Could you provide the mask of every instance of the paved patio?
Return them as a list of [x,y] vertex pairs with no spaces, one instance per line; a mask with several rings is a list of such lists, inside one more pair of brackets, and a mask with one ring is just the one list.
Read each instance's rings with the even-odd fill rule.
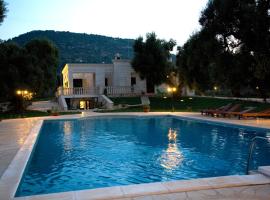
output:
[[239,187],[235,187],[219,189],[204,190],[185,192],[175,193],[156,195],[143,196],[134,198],[126,198],[120,200],[206,200],[210,199],[221,200],[236,200],[234,199],[241,200],[269,200],[270,198],[270,184],[266,184],[264,185],[251,186]]
[[[205,189],[199,188],[194,191],[184,190],[180,192],[171,191],[171,192],[166,194],[150,195],[126,198],[123,199],[129,200],[134,199],[142,199],[149,200],[147,199],[159,200],[166,199],[170,200],[175,199],[214,199],[246,199],[244,200],[253,199],[270,199],[270,182],[264,182],[257,185],[235,186],[230,186],[225,188],[215,189],[217,188],[209,189],[210,188]],[[0,122],[0,177],[1,177],[22,145],[23,145],[32,128],[41,119],[46,119],[52,117],[44,117],[42,118],[14,119],[10,120],[4,120]],[[270,120],[262,119],[248,120],[226,119],[221,118],[203,117],[197,113],[172,113],[176,115],[201,119],[207,119],[213,121],[218,121],[243,125],[257,126],[260,127],[270,128]],[[74,115],[71,117],[109,115],[131,115],[128,113],[109,113],[103,114],[90,112],[86,112],[81,115]],[[89,196],[83,198],[79,198],[75,195],[71,195],[70,197],[63,199],[70,199],[74,200],[81,199],[103,199]],[[50,198],[38,197],[31,196],[33,197],[19,198],[24,200],[37,199],[59,199],[57,198]],[[159,115],[165,113],[135,113],[138,115]],[[57,117],[53,117],[53,119],[64,118],[68,118],[71,116],[61,116]],[[172,114],[171,112],[166,114]]]
[[20,119],[4,120],[0,122],[0,178],[16,154],[23,144],[29,133],[31,128],[33,127],[38,118],[29,118],[25,119]]

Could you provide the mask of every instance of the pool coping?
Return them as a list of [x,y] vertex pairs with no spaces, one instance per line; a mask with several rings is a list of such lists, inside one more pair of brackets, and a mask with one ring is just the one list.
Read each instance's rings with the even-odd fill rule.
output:
[[[118,116],[118,117],[125,116],[149,117],[156,116],[170,116],[212,122],[218,122],[216,121],[188,116],[182,116],[172,113],[157,114],[149,113],[145,114],[139,113],[130,113],[126,114],[122,113],[113,114],[100,114],[88,116],[83,115],[72,117],[67,116],[54,118],[48,117],[38,120],[37,122],[31,130],[25,142],[16,155],[0,179],[0,189],[1,199],[25,200],[44,199],[69,199],[73,200],[100,199],[114,199],[134,197],[148,195],[190,191],[223,188],[231,187],[248,186],[262,184],[270,184],[270,166],[259,167],[258,171],[261,174],[247,175],[237,175],[195,179],[185,180],[179,180],[167,182],[161,182],[138,184],[134,185],[120,186],[92,189],[73,191],[30,196],[20,197],[14,197],[18,186],[22,177],[27,164],[37,140],[42,125],[45,120],[85,119],[83,118]],[[219,124],[225,124],[245,126],[256,128],[262,128],[260,127],[246,125],[242,125],[235,123],[221,121]]]

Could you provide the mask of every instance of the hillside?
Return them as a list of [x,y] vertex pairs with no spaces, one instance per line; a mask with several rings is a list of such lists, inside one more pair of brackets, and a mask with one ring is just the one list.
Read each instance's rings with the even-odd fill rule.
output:
[[60,54],[60,64],[61,68],[65,63],[74,63],[78,62],[83,63],[111,63],[112,57],[113,59],[116,53],[120,53],[123,58],[132,58],[133,54],[133,44],[134,40],[130,39],[125,39],[108,37],[99,35],[88,34],[82,33],[62,32],[56,31],[32,31],[27,33],[26,33],[12,39],[10,40],[20,44],[18,45],[23,45],[29,41],[35,38],[46,38],[50,40],[58,47]]

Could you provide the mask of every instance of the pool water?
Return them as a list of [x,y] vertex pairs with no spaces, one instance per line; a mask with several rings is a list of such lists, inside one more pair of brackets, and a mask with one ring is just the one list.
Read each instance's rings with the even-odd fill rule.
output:
[[[208,177],[238,174],[245,174],[249,145],[252,138],[257,135],[264,136],[268,134],[266,129],[247,128],[217,124],[171,117],[103,117],[74,120],[61,120],[45,121],[40,132],[37,142],[15,196],[23,196],[86,189],[133,184]],[[251,169],[264,165],[270,165],[270,143],[263,141],[258,141],[251,165]]]

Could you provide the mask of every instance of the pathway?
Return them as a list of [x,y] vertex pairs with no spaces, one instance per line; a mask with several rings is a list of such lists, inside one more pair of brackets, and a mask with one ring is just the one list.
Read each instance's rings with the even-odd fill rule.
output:
[[37,120],[39,118],[27,118],[23,119],[18,119],[4,120],[0,122],[0,178],[16,154],[17,152],[23,144],[29,133],[31,129]]
[[142,196],[134,198],[130,198],[118,199],[121,200],[210,200],[208,199],[215,200],[269,200],[270,198],[270,184],[266,184],[262,185],[250,186],[238,187],[234,187],[218,189],[204,190],[191,191],[187,192],[173,193],[168,194],[154,195]]

